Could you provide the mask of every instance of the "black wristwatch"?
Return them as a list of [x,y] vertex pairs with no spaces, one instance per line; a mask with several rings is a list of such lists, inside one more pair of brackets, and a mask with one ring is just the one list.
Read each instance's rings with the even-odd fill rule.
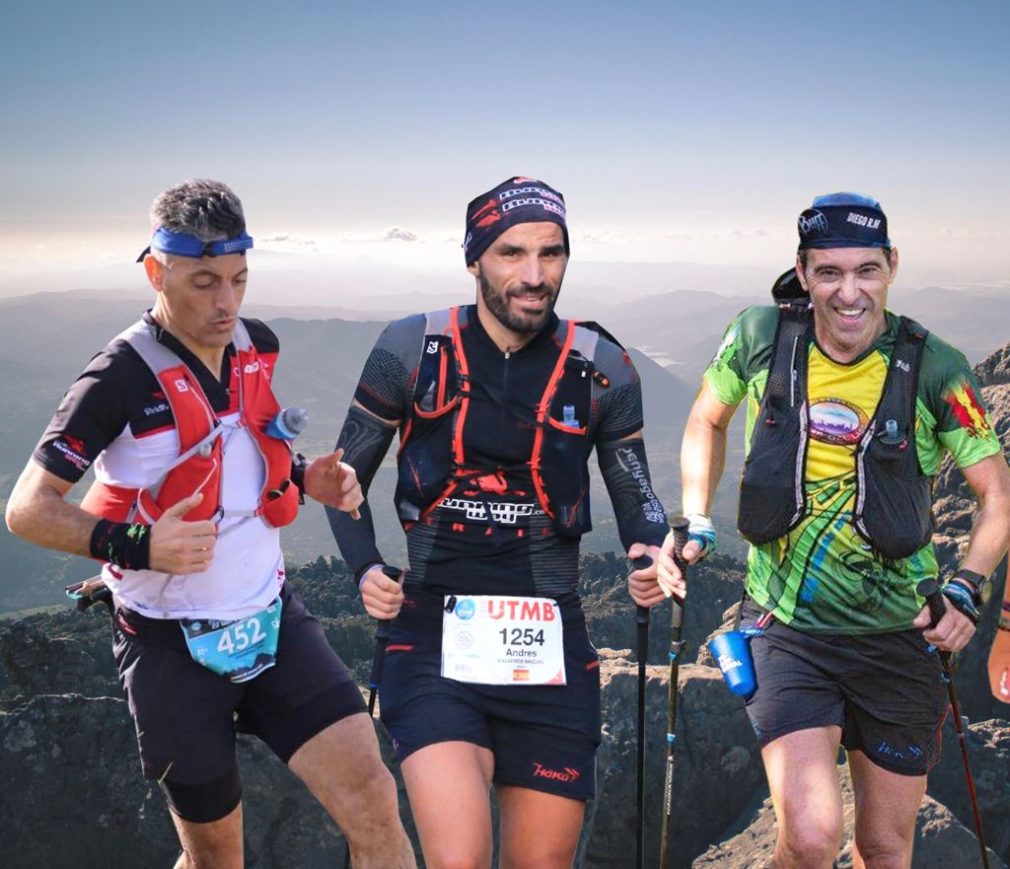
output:
[[305,472],[309,462],[303,454],[299,453],[295,453],[292,457],[291,481],[295,484],[299,491],[299,504],[305,504],[305,489],[304,482]]
[[990,600],[992,588],[991,578],[965,568],[961,568],[953,575],[952,580],[959,580],[972,589],[973,599],[977,608],[986,605]]

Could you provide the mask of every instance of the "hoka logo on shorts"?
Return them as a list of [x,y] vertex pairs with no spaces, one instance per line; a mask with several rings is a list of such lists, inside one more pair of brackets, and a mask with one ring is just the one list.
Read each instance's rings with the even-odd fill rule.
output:
[[555,770],[544,767],[539,762],[533,761],[533,776],[566,783],[573,782],[578,779],[581,775],[579,771],[570,767],[566,767],[562,770]]

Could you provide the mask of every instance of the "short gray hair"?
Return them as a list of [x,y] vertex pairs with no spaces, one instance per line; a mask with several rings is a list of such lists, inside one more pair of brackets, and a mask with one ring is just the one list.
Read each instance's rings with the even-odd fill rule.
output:
[[164,191],[155,198],[150,209],[150,216],[153,230],[161,227],[173,232],[187,234],[205,242],[209,242],[235,238],[245,232],[246,226],[241,202],[234,192],[222,182],[204,179],[191,179]]

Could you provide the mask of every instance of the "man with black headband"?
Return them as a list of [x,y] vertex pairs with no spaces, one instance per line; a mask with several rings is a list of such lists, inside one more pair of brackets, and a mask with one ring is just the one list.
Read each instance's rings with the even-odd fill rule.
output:
[[[751,641],[758,686],[746,706],[762,750],[779,829],[773,865],[780,867],[831,867],[842,835],[842,804],[836,764],[839,746],[845,746],[855,795],[856,865],[907,866],[927,773],[939,758],[939,731],[948,707],[937,650],[959,651],[972,637],[990,574],[1007,548],[1010,476],[974,378],[964,356],[914,322],[886,311],[887,294],[899,264],[879,202],[859,194],[840,193],[817,197],[798,219],[800,242],[794,271],[777,280],[774,295],[780,306],[748,308],[731,325],[705,377],[685,430],[681,461],[684,510],[699,532],[683,554],[695,562],[715,543],[707,515],[724,464],[727,426],[738,405],[746,399],[748,450],[741,487],[739,529],[751,545],[742,625],[765,630]],[[942,588],[946,612],[935,627],[916,586],[940,573],[932,545],[931,482],[948,450],[977,496],[979,507],[961,567]]]
[[[358,867],[409,867],[415,864],[398,813],[394,780],[382,764],[372,724],[353,679],[296,593],[286,583],[278,529],[294,520],[303,494],[338,510],[356,512],[362,496],[353,469],[340,462],[340,452],[305,462],[271,425],[281,412],[270,383],[279,348],[275,334],[261,322],[238,318],[247,280],[246,250],[252,247],[239,198],[219,181],[188,181],[159,195],[152,206],[153,239],[140,258],[157,299],[152,309],[98,353],[67,393],[14,488],[5,513],[11,531],[39,545],[102,560],[101,582],[87,581],[85,594],[112,594],[116,663],[136,727],[144,777],[158,781],[167,798],[183,849],[177,867],[241,867],[243,863],[241,784],[235,759],[235,730],[256,734],[302,779],[344,831]],[[78,508],[64,498],[93,462],[96,479]]]
[[[401,584],[384,573],[367,502],[357,523],[329,510],[340,552],[354,571],[369,614],[392,622],[380,691],[382,719],[395,742],[427,865],[489,866],[493,852],[489,787],[494,786],[499,804],[502,866],[571,867],[586,803],[595,794],[595,754],[600,741],[599,661],[587,635],[577,591],[579,538],[590,529],[588,458],[594,448],[612,500],[622,541],[632,557],[647,551],[656,559],[667,530],[663,508],[651,490],[641,433],[642,417],[640,381],[625,351],[594,326],[559,320],[553,311],[569,257],[564,198],[542,181],[513,177],[469,203],[466,216],[465,261],[476,282],[477,304],[408,317],[388,325],[368,359],[338,442],[366,490],[399,428],[396,507],[407,536],[409,568]],[[670,575],[669,557],[662,564],[632,573],[629,582],[642,603],[663,599],[656,568]]]

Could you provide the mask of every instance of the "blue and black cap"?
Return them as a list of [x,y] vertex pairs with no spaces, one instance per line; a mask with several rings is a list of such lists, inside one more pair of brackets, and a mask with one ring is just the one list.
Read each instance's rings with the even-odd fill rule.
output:
[[253,239],[245,230],[235,238],[206,242],[194,236],[184,233],[175,232],[164,227],[160,227],[155,230],[150,243],[139,255],[137,262],[142,262],[150,251],[154,250],[178,256],[196,258],[220,256],[244,252],[254,246]]
[[563,232],[566,255],[570,252],[569,240],[566,222],[566,207],[563,195],[543,182],[535,179],[520,176],[511,178],[473,199],[467,206],[466,215],[465,237],[462,245],[467,266],[476,261],[498,237],[508,229],[520,223],[537,222],[552,222],[560,226]]
[[887,219],[878,201],[862,194],[847,192],[839,192],[816,197],[810,207],[802,212],[798,218],[799,250],[813,248],[872,247],[891,249],[891,243],[888,237]]

